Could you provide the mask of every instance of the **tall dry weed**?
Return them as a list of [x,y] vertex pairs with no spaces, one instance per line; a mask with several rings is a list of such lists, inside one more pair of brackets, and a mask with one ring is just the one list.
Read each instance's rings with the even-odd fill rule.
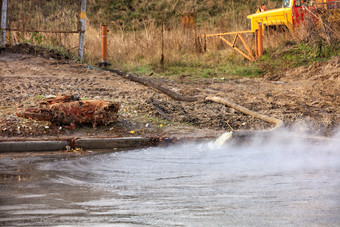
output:
[[[205,0],[199,2],[194,0],[182,1],[173,0],[166,2],[159,1],[153,6],[153,1],[133,1],[132,8],[145,9],[152,7],[161,10],[164,4],[171,3],[165,10],[163,17],[161,12],[151,12],[146,16],[142,13],[139,17],[129,20],[111,21],[106,8],[97,9],[96,14],[88,11],[89,16],[86,20],[85,47],[85,60],[93,64],[101,60],[101,28],[100,23],[107,23],[109,27],[108,40],[108,60],[115,67],[123,69],[131,69],[145,65],[156,68],[160,65],[162,54],[162,41],[164,45],[163,49],[165,66],[194,66],[200,64],[204,64],[212,67],[230,60],[238,59],[243,60],[241,56],[235,55],[234,51],[218,38],[207,38],[207,52],[203,54],[197,54],[195,47],[195,38],[199,35],[243,30],[247,30],[245,20],[247,15],[256,12],[256,5],[260,3],[252,0],[247,4],[241,1]],[[70,0],[61,4],[57,1],[18,0],[17,2],[11,1],[13,5],[10,11],[9,27],[27,28],[45,30],[73,30],[78,29],[78,3],[72,5]],[[20,32],[9,33],[10,42],[29,41],[36,44],[42,44],[52,46],[61,46],[76,53],[78,42],[78,34],[56,34],[42,33],[36,34]],[[311,34],[302,29],[303,32],[299,32],[294,35],[287,32],[274,33],[270,32],[265,32],[264,43],[264,48],[275,48],[290,40],[302,41]],[[181,22],[181,15],[185,12],[192,12],[196,17],[195,25],[187,29],[183,29]],[[101,3],[106,3],[102,0],[89,0],[88,10],[93,8]],[[254,50],[254,39],[252,35],[243,35],[247,42]],[[278,1],[267,1],[267,9],[279,7]],[[240,49],[245,50],[239,40],[237,44]],[[215,12],[214,9],[225,9],[222,13]],[[233,36],[225,37],[232,43]],[[119,12],[110,12],[117,16]],[[25,7],[25,2],[31,3]],[[67,7],[66,2],[73,7]],[[127,12],[121,12],[123,17]],[[165,24],[163,33],[162,23]]]

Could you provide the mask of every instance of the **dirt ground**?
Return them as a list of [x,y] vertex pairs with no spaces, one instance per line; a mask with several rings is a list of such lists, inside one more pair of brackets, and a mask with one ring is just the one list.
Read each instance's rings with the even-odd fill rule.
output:
[[[246,115],[220,104],[209,101],[187,102],[176,101],[163,94],[143,85],[125,79],[113,73],[89,68],[86,64],[78,64],[64,58],[55,52],[37,51],[28,45],[15,47],[0,50],[0,140],[14,139],[61,137],[107,137],[136,136],[186,137],[216,137],[224,131],[237,130],[259,130],[271,128],[270,124]],[[192,79],[184,77],[177,81],[171,81],[164,78],[152,78],[163,86],[183,95],[192,96],[219,96],[257,112],[283,120],[285,125],[298,125],[305,129],[327,135],[331,134],[340,122],[340,57],[336,57],[327,62],[315,63],[308,67],[302,67],[290,70],[274,75],[268,74],[259,78],[238,78],[222,81],[211,79]],[[76,94],[85,99],[98,99],[119,101],[121,105],[118,121],[112,124],[95,128],[90,125],[79,126],[74,130],[69,129],[46,122],[42,122],[20,118],[15,115],[15,109],[37,105],[44,97],[59,94],[71,95]]]

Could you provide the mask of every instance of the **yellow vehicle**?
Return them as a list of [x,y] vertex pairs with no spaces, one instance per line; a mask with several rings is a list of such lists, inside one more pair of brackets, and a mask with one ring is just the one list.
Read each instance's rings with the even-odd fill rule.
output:
[[295,27],[301,24],[308,18],[313,20],[317,20],[317,14],[316,9],[321,8],[327,10],[336,11],[337,16],[340,8],[340,1],[332,0],[309,0],[305,1],[301,0],[283,0],[282,8],[271,10],[266,11],[253,14],[247,16],[247,24],[249,29],[254,31],[258,29],[258,23],[262,24],[263,28],[268,27],[278,28],[279,27],[292,31]]

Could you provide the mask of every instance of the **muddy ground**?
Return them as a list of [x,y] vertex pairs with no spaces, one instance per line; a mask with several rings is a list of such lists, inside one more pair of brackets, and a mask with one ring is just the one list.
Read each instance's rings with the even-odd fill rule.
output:
[[[0,140],[15,139],[31,139],[55,137],[103,137],[142,136],[181,137],[216,137],[224,131],[237,130],[258,130],[267,129],[273,126],[263,121],[245,115],[223,105],[208,101],[188,102],[176,101],[163,94],[143,85],[125,79],[113,73],[90,68],[85,64],[80,64],[64,58],[57,53],[43,50],[38,51],[29,45],[22,45],[18,47],[13,47],[0,50]],[[214,79],[193,79],[189,77],[183,77],[177,81],[171,81],[164,78],[152,78],[163,86],[184,95],[191,96],[219,96],[257,112],[283,120],[286,125],[298,125],[302,128],[325,135],[332,134],[340,122],[340,57],[335,57],[327,62],[315,63],[310,66],[293,69],[274,75],[268,74],[258,78],[237,78],[223,81]],[[95,128],[90,125],[77,126],[76,130],[71,130],[59,125],[20,118],[15,115],[15,109],[37,105],[44,97],[58,94],[76,94],[85,99],[98,99],[119,101],[122,105],[117,122],[106,126],[99,126]]]

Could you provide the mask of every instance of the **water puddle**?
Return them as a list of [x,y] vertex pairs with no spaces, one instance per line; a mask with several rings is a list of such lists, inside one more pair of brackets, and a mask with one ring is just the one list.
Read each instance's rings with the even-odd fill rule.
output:
[[324,143],[303,143],[299,140],[286,143],[279,139],[266,139],[266,141],[255,139],[241,146],[228,143],[217,146],[211,143],[177,145],[164,148],[151,148],[95,155],[78,158],[55,160],[43,157],[12,160],[8,156],[0,161],[0,170],[3,176],[14,176],[0,179],[0,225],[95,225],[106,224],[113,225],[192,226],[243,226],[247,225],[266,226],[278,226],[315,225],[340,226],[340,145],[337,140]]

